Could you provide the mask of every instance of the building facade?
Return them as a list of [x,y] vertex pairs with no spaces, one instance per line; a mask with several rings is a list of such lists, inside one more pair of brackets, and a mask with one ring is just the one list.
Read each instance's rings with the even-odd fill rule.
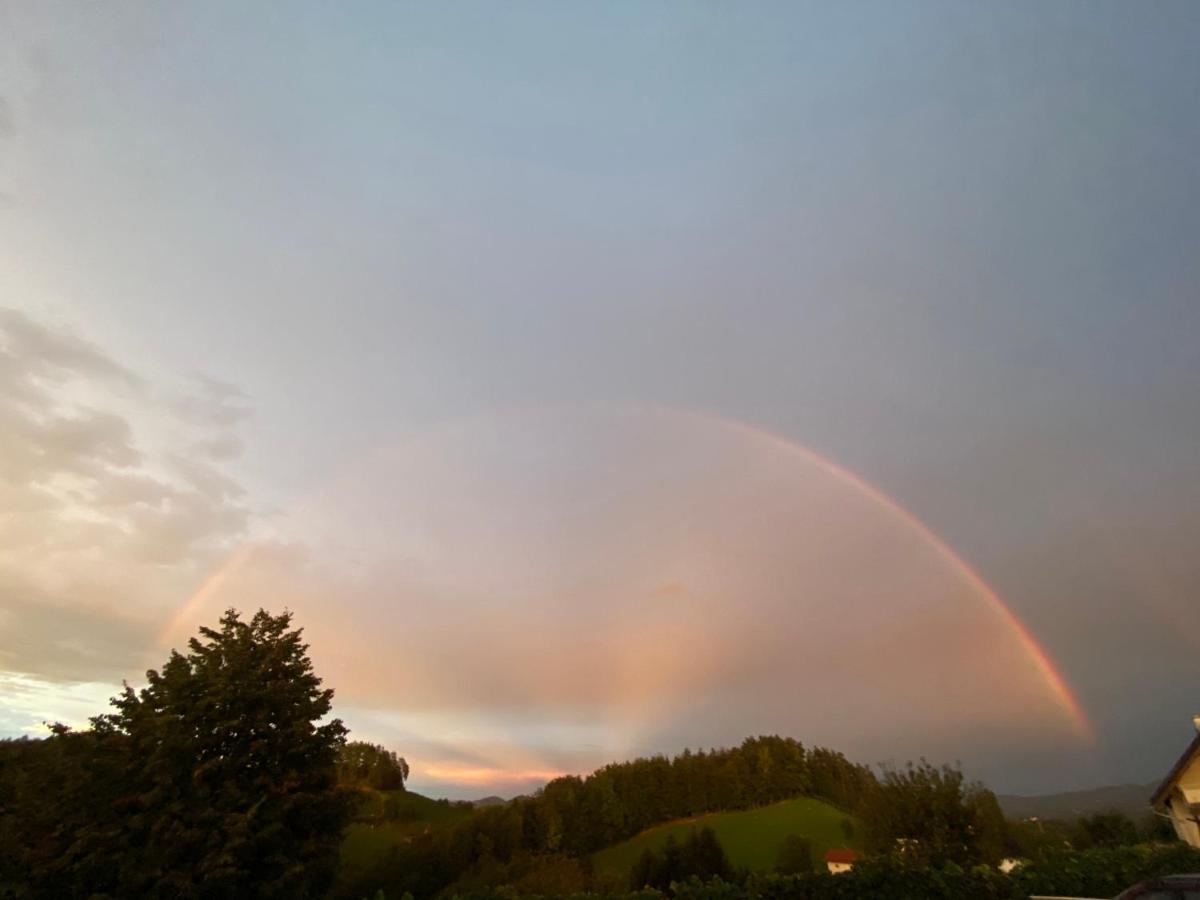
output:
[[[1194,847],[1200,848],[1200,732],[1198,734],[1151,797],[1151,802],[1156,812],[1169,816],[1179,838]],[[1200,715],[1193,720],[1198,732],[1200,731]]]
[[824,858],[828,871],[834,874],[848,872],[862,855],[857,851],[847,848],[835,848],[827,851]]

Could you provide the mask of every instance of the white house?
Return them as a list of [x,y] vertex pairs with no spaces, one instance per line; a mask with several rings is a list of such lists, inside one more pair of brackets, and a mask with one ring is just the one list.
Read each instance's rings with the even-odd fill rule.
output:
[[[1200,848],[1200,734],[1199,732],[1189,746],[1154,793],[1151,802],[1155,810],[1170,817],[1179,838],[1194,847]],[[1192,722],[1200,732],[1200,716],[1196,716]]]
[[835,874],[848,872],[862,855],[856,850],[844,848],[835,848],[827,851],[824,858],[829,872]]

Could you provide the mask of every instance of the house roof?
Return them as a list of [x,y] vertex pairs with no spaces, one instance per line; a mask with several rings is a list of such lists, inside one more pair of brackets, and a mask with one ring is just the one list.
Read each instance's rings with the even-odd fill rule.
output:
[[1197,755],[1200,755],[1200,734],[1197,734],[1183,754],[1172,768],[1167,776],[1155,791],[1151,798],[1151,804],[1157,806],[1163,801],[1173,785],[1183,771]]
[[845,848],[833,848],[826,852],[824,858],[827,863],[852,863],[861,858],[861,854],[856,850]]

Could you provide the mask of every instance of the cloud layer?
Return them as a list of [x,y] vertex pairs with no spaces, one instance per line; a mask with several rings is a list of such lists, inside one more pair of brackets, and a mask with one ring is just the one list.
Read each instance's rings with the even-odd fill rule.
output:
[[548,772],[585,769],[634,754],[739,740],[748,733],[783,731],[872,760],[925,753],[988,765],[1019,739],[1046,753],[1067,753],[1082,746],[1070,715],[1015,630],[974,582],[907,519],[812,457],[734,424],[668,410],[623,406],[520,410],[451,422],[413,439],[366,453],[294,509],[285,526],[286,544],[248,544],[214,574],[212,589],[187,608],[166,638],[177,641],[226,606],[286,602],[308,630],[318,668],[337,690],[339,707],[363,733],[407,749],[418,784],[513,788]]
[[0,558],[0,613],[4,636],[0,669],[41,679],[114,682],[142,671],[160,615],[189,590],[225,548],[246,533],[249,515],[241,486],[221,466],[237,452],[235,425],[243,412],[230,393],[203,379],[174,396],[163,392],[86,340],[37,322],[15,309],[0,309]]

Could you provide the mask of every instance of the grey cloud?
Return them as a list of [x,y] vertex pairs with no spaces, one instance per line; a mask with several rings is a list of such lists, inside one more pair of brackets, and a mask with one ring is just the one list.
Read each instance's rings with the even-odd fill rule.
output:
[[237,506],[217,501],[195,491],[180,495],[161,507],[140,506],[131,510],[124,519],[133,527],[140,558],[150,561],[175,564],[186,562],[198,550],[206,546],[223,544],[243,533],[248,519],[248,512]]
[[42,391],[32,393],[27,403],[0,402],[0,447],[5,451],[5,471],[0,478],[45,483],[63,473],[91,479],[111,468],[124,468],[138,464],[142,458],[132,442],[132,430],[128,422],[115,414],[84,409],[72,415],[43,415],[33,410],[52,407],[52,393]]
[[93,343],[62,331],[56,331],[35,322],[18,310],[0,307],[0,330],[6,355],[20,361],[21,367],[14,369],[11,363],[0,370],[10,378],[15,374],[23,380],[46,378],[61,381],[64,377],[103,378],[129,386],[139,385],[142,381],[128,369],[111,359]]
[[115,414],[83,408],[78,415],[52,418],[36,432],[41,453],[51,459],[55,458],[88,461],[97,466],[130,467],[141,462],[141,455],[133,445],[133,433],[129,422]]
[[196,388],[194,392],[176,402],[176,409],[184,417],[198,424],[211,426],[228,427],[235,425],[247,418],[249,414],[245,394],[235,386],[221,380],[202,374],[195,378]]
[[140,473],[120,473],[112,472],[102,482],[97,484],[92,493],[92,500],[99,508],[121,507],[142,504],[156,507],[180,497],[179,490],[156,478]]
[[0,607],[3,611],[3,632],[10,637],[0,650],[0,670],[30,675],[46,680],[66,682],[137,680],[148,665],[147,648],[153,646],[154,632],[148,623],[101,609],[95,609],[38,589],[0,567]]
[[237,435],[230,433],[224,433],[199,441],[194,445],[194,449],[200,454],[214,461],[225,461],[235,459],[242,455],[245,446]]
[[17,132],[17,125],[9,103],[6,98],[0,96],[0,140],[5,139],[10,139],[16,136]]
[[[87,340],[36,322],[17,310],[2,309],[0,317],[0,529],[0,669],[44,680],[118,680],[142,672],[162,619],[192,592],[223,549],[246,533],[250,513],[240,504],[246,490],[219,466],[237,447],[237,437],[216,423],[204,427],[201,437],[215,448],[206,463],[182,456],[196,444],[195,425],[170,405],[156,401],[143,378]],[[222,411],[238,395],[234,388],[205,383],[210,423],[235,419]],[[174,450],[145,441],[142,424],[165,419],[180,445]]]
[[219,500],[239,498],[245,494],[244,488],[234,480],[223,473],[217,467],[180,456],[176,456],[171,461],[172,465],[190,485],[206,496]]

